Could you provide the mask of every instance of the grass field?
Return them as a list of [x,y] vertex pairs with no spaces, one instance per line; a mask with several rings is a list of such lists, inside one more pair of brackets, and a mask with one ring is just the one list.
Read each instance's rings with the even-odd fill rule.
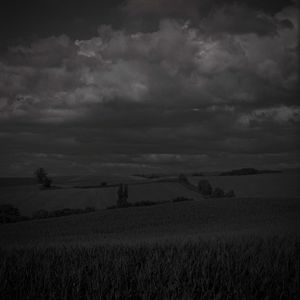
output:
[[[40,190],[38,186],[34,185],[32,186],[4,187],[0,189],[0,204],[9,203],[19,208],[22,214],[26,215],[30,215],[39,209],[52,210],[67,208],[83,208],[87,206],[93,206],[100,210],[116,204],[117,200],[117,187],[97,188],[81,189],[73,188],[46,190]],[[160,182],[137,185],[129,185],[129,202],[148,201],[153,201],[157,202],[166,201],[170,201],[174,198],[181,196],[197,199],[201,198],[201,195],[187,189],[178,183],[172,182]]]
[[[54,178],[54,184],[62,187],[65,189],[44,190],[40,190],[37,184],[30,178],[17,178],[17,180],[5,178],[0,179],[0,204],[11,204],[20,209],[21,214],[30,216],[33,212],[40,209],[51,210],[56,210],[66,208],[84,208],[87,206],[93,206],[99,209],[103,209],[109,206],[115,205],[117,200],[117,187],[78,189],[72,188],[75,186],[86,186],[100,185],[102,181],[108,184],[129,183],[129,202],[150,201],[160,202],[165,201],[169,201],[177,197],[183,197],[197,199],[201,199],[201,195],[190,190],[175,182],[153,182],[139,177],[110,175],[112,176],[71,176]],[[233,189],[238,197],[258,197],[262,198],[277,197],[287,198],[294,197],[300,197],[299,172],[291,171],[277,174],[266,174],[243,176],[219,176],[197,177],[189,177],[189,180],[196,185],[200,179],[207,178],[214,187],[220,187],[227,191]]]
[[300,197],[300,174],[299,170],[291,170],[289,171],[284,171],[283,173],[263,174],[254,175],[232,176],[213,176],[193,177],[189,177],[190,181],[195,184],[201,179],[206,179],[215,187],[219,187],[227,191],[233,189],[239,197]]
[[0,245],[43,245],[70,244],[111,243],[135,242],[171,238],[183,239],[187,237],[209,236],[216,235],[222,236],[234,234],[274,235],[279,234],[298,234],[300,227],[299,219],[300,211],[300,203],[299,198],[274,199],[266,198],[237,198],[221,199],[204,199],[192,201],[175,203],[169,203],[148,207],[137,207],[108,210],[101,210],[94,213],[57,218],[30,221],[11,224],[4,224],[0,226]]

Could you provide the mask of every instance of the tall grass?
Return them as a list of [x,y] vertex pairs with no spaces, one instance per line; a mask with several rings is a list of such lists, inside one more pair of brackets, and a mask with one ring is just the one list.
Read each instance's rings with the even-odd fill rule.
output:
[[228,240],[201,240],[193,242],[150,244],[131,246],[96,246],[58,247],[22,249],[0,249],[0,299],[7,299],[296,299],[299,295],[299,257],[300,249],[299,240],[295,238],[243,238]]

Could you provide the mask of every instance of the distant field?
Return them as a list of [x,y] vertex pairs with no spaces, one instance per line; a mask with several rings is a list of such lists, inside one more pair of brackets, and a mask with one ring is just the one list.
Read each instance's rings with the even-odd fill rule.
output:
[[[109,176],[94,176],[70,176],[54,178],[54,184],[63,187],[63,189],[41,191],[32,178],[19,178],[15,179],[0,178],[0,204],[7,203],[12,204],[19,208],[22,214],[29,215],[40,209],[53,210],[67,208],[83,208],[87,206],[93,206],[98,209],[102,209],[116,204],[117,198],[117,187],[81,189],[74,189],[73,186],[88,186],[99,185],[103,182],[110,184],[126,183],[129,184],[129,202],[150,201],[169,201],[177,197],[182,197],[197,199],[201,199],[201,195],[190,190],[175,182],[158,182],[148,183],[150,181],[139,177],[111,175]],[[300,176],[299,172],[285,172],[277,174],[266,174],[243,176],[219,176],[197,177],[189,177],[189,180],[196,185],[200,179],[206,178],[212,183],[213,187],[220,187],[227,191],[233,189],[238,197],[300,197]],[[146,183],[140,185],[137,183]]]
[[[100,210],[116,204],[117,198],[117,187],[78,189],[73,188],[67,189],[40,190],[39,187],[34,185],[35,186],[23,186],[0,188],[0,204],[7,203],[12,204],[19,208],[22,214],[26,215],[30,215],[35,211],[40,209],[53,210],[65,208],[83,208],[87,206],[93,206]],[[157,202],[166,201],[170,201],[174,198],[181,196],[189,198],[200,199],[201,195],[187,189],[178,183],[172,182],[161,182],[153,183],[138,185],[129,185],[129,202],[148,201],[153,201]]]
[[219,187],[227,191],[233,189],[238,197],[300,197],[300,171],[298,170],[296,171],[284,171],[283,173],[265,174],[252,175],[232,176],[213,176],[189,177],[189,179],[193,184],[197,184],[201,179],[205,179],[209,180],[214,187]]
[[148,207],[137,207],[109,210],[104,210],[93,213],[41,220],[28,221],[12,224],[5,224],[0,226],[0,244],[7,245],[15,245],[68,244],[73,243],[78,244],[132,242],[147,241],[161,239],[183,239],[191,237],[205,236],[248,235],[298,234],[300,229],[299,217],[300,213],[300,199],[294,198],[279,199],[261,198],[232,198],[230,199],[206,199],[176,203],[169,203]]

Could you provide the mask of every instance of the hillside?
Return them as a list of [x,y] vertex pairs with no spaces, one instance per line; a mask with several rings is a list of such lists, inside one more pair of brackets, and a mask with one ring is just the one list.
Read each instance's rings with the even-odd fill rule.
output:
[[207,235],[211,237],[219,235],[221,236],[241,234],[251,235],[278,234],[282,233],[292,235],[299,232],[300,199],[292,198],[281,199],[253,198],[233,198],[229,199],[206,199],[177,203],[167,203],[150,207],[139,207],[110,210],[104,210],[89,214],[23,222],[12,224],[5,224],[0,226],[0,244],[8,246],[16,243],[31,245],[78,243],[109,243],[149,241],[158,239],[185,238]]
[[189,177],[189,181],[196,185],[202,179],[206,179],[215,187],[219,187],[227,191],[233,189],[238,197],[244,197],[300,197],[300,174],[299,170],[285,171],[282,173],[258,174],[254,176],[253,175],[233,176],[213,176]]
[[[30,215],[39,209],[52,210],[67,208],[83,208],[87,206],[93,206],[100,210],[116,204],[117,198],[117,187],[89,188],[87,189],[73,188],[68,181],[69,187],[65,185],[64,189],[40,190],[37,185],[29,186],[8,187],[0,189],[0,204],[9,203],[19,208],[22,214],[26,215]],[[179,196],[196,199],[200,199],[202,195],[187,189],[180,184],[175,182],[153,182],[155,183],[137,184],[137,183],[130,185],[129,183],[129,202],[148,201],[154,201],[158,202],[165,201],[169,201]],[[85,181],[90,183],[92,181]],[[79,185],[78,181],[75,182]],[[82,186],[82,181],[80,183]]]

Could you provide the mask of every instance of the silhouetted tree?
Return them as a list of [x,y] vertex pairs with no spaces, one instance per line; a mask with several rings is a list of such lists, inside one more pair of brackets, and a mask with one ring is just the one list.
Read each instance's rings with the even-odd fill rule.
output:
[[128,206],[128,201],[127,203],[128,195],[128,185],[120,184],[118,190],[118,197],[117,206],[120,207],[124,207]]
[[39,210],[33,213],[32,218],[35,219],[39,219],[48,218],[49,216],[49,212],[46,210],[40,209],[42,210]]
[[205,196],[209,196],[211,195],[213,190],[211,185],[208,180],[204,179],[198,182],[198,191]]
[[178,178],[179,182],[184,183],[189,183],[188,178],[187,179],[186,175],[182,174],[179,174]]
[[50,188],[52,183],[52,180],[50,179],[46,176],[43,182],[43,187],[46,188]]
[[232,190],[231,190],[225,194],[225,197],[232,198],[230,197],[235,197],[235,192]]
[[220,198],[224,197],[224,191],[220,188],[216,187],[211,196],[215,198]]
[[4,223],[17,222],[20,217],[20,213],[18,209],[12,205],[10,204],[4,204],[0,205],[0,223]]
[[43,188],[50,188],[52,183],[52,179],[50,179],[47,175],[47,173],[44,168],[39,168],[35,171],[35,175],[37,179],[38,183],[42,184]]
[[127,203],[128,195],[128,186],[126,183],[124,186],[124,197],[126,200]]
[[39,168],[35,171],[35,175],[37,179],[38,183],[43,184],[44,181],[47,176],[47,174],[44,168]]

